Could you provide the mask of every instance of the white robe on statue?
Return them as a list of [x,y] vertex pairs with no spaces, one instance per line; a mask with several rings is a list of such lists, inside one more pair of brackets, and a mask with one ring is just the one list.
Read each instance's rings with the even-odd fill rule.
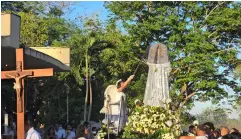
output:
[[164,106],[163,103],[167,101],[166,100],[170,98],[169,93],[168,77],[171,69],[170,63],[168,62],[169,63],[159,64],[147,63],[149,67],[148,77],[147,80],[146,86],[144,99],[144,103],[145,105],[154,106]]

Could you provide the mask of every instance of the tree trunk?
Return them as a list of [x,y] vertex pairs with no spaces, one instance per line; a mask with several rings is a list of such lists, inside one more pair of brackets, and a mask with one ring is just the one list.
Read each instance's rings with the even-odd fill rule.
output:
[[89,88],[88,75],[89,77],[88,72],[88,50],[87,48],[86,55],[86,94],[85,99],[84,114],[84,121],[86,121],[87,111],[88,96],[88,90]]
[[88,117],[88,121],[90,121],[92,108],[92,91],[91,78],[89,80],[90,94],[90,103]]

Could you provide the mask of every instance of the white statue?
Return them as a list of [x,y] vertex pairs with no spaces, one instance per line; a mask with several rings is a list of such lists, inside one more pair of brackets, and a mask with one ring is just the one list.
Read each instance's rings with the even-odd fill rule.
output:
[[146,86],[144,100],[144,105],[155,106],[164,106],[163,103],[165,103],[168,98],[169,100],[169,90],[168,77],[171,70],[171,66],[169,60],[168,54],[167,47],[163,44],[158,43],[150,47],[148,55],[148,60],[147,65],[148,63],[149,69],[148,76]]

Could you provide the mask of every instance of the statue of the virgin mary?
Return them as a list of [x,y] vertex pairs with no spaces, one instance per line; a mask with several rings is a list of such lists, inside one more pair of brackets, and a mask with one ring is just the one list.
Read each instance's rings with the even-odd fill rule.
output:
[[168,77],[171,70],[171,66],[169,60],[167,47],[163,44],[159,43],[154,45],[149,48],[147,64],[148,64],[149,68],[148,76],[146,86],[144,100],[144,105],[157,106],[163,106],[163,102],[164,104],[168,98],[169,100],[169,90]]

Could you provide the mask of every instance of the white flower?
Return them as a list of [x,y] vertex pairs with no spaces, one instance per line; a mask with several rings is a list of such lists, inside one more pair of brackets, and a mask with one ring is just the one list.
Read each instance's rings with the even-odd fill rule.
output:
[[171,127],[172,125],[172,121],[170,120],[169,119],[166,123],[168,127]]
[[176,129],[180,129],[181,125],[180,124],[176,124],[176,127],[175,125]]
[[162,139],[175,139],[174,135],[171,133],[166,133],[162,135]]
[[199,124],[198,120],[195,120],[193,123],[193,125],[198,125]]
[[172,114],[172,111],[170,110],[168,110],[168,114]]
[[160,113],[160,120],[163,121],[166,116],[162,113],[161,115]]

